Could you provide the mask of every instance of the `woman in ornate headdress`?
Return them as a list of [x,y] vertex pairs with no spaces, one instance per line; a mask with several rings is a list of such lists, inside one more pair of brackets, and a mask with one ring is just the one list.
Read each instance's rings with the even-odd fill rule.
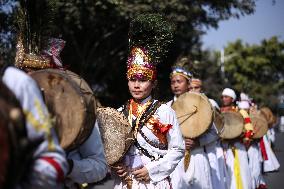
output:
[[123,165],[116,169],[115,188],[141,188],[139,189],[148,188],[167,189],[171,188],[170,174],[172,173],[184,154],[184,143],[179,128],[175,113],[170,107],[152,98],[151,94],[157,83],[157,74],[156,65],[161,62],[167,52],[173,37],[174,26],[166,20],[161,15],[155,14],[140,15],[133,19],[130,25],[129,38],[130,36],[130,51],[127,64],[127,75],[129,90],[133,97],[120,109],[128,118],[129,122],[133,128],[135,141],[125,156],[123,161]]

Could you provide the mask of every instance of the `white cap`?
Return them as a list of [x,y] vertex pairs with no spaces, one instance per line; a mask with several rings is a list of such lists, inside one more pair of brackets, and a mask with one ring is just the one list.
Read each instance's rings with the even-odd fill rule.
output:
[[228,96],[232,98],[233,98],[234,102],[236,99],[236,94],[234,90],[229,88],[225,88],[222,93],[222,96]]
[[247,101],[251,102],[252,100],[248,95],[242,92],[240,95],[240,100],[243,101]]
[[239,101],[238,103],[238,107],[241,109],[249,109],[250,107],[250,105],[248,101]]
[[212,106],[219,110],[220,110],[220,108],[216,101],[212,99],[209,99],[210,102]]

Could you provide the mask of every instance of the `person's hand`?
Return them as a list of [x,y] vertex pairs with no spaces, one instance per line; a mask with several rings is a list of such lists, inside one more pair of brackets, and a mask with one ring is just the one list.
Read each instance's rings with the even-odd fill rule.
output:
[[125,167],[121,164],[119,164],[114,167],[112,167],[112,168],[120,178],[125,178],[127,175],[128,174]]
[[199,144],[198,140],[195,140],[188,138],[183,139],[185,140],[185,144],[186,150],[189,150],[195,148],[197,146],[199,146]]
[[149,182],[150,180],[149,173],[146,167],[142,167],[142,168],[137,170],[132,173],[138,181],[140,181]]

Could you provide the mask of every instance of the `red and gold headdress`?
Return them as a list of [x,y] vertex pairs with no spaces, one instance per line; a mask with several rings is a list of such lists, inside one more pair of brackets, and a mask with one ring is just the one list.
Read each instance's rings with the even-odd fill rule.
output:
[[161,62],[165,57],[168,51],[169,46],[173,40],[174,25],[168,21],[162,16],[158,14],[142,14],[133,19],[130,24],[129,39],[130,37],[130,45],[129,43],[130,50],[127,63],[127,76],[128,80],[134,79],[145,80],[156,80],[157,76],[157,72],[156,68],[157,64]]

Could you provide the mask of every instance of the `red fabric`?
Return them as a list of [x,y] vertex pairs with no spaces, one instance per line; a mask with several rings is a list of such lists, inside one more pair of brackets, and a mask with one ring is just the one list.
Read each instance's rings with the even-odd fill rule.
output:
[[64,180],[64,173],[61,167],[58,162],[55,161],[53,157],[42,157],[41,159],[46,161],[54,167],[57,173],[57,182],[63,182]]
[[171,124],[167,124],[167,125],[162,126],[164,127],[158,127],[160,128],[160,132],[163,134],[166,134],[169,130],[170,128],[171,130],[172,126]]
[[267,189],[267,186],[264,184],[260,184],[258,188],[256,189]]
[[260,147],[263,159],[266,160],[268,160],[267,152],[266,151],[264,142],[263,138],[261,138],[260,143]]
[[253,135],[253,131],[249,130],[250,131],[246,131],[244,135],[244,138],[249,139],[251,139]]
[[152,124],[154,128],[155,129],[159,131],[160,133],[165,134],[172,128],[172,125],[170,124],[163,124],[160,122],[158,121],[160,120],[155,119],[151,118],[153,119],[149,119],[148,123]]
[[251,123],[251,119],[249,117],[247,118],[244,119],[245,124]]

